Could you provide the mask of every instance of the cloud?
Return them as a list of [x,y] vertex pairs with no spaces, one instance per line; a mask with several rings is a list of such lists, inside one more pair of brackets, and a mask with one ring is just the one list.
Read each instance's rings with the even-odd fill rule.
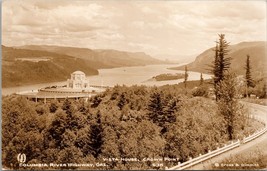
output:
[[56,1],[52,0],[26,0],[22,1],[12,0],[2,2],[2,26],[3,44],[9,46],[29,44],[52,44],[103,49],[103,48],[134,51],[143,51],[150,54],[184,54],[188,55],[200,52],[213,45],[218,33],[225,33],[229,42],[236,43],[243,41],[266,40],[266,1],[149,1],[81,1],[60,0]]
[[[107,16],[102,15],[100,9],[101,11],[101,6],[97,4],[91,3],[93,4],[87,4],[87,6],[76,6],[71,4],[63,6],[59,6],[52,10],[48,10],[45,8],[35,8],[36,3],[28,4],[28,6],[24,4],[25,8],[21,6],[14,6],[14,4],[10,4],[10,6],[15,7],[11,9],[6,6],[7,11],[4,11],[3,18],[4,23],[10,26],[20,25],[21,26],[27,26],[28,28],[39,27],[43,27],[47,29],[51,26],[60,30],[64,31],[73,32],[86,31],[94,29],[101,27],[102,23],[100,22],[94,22],[94,18],[104,18]],[[12,15],[12,19],[7,16]],[[36,2],[40,3],[43,1],[38,1]],[[55,4],[53,2],[51,0],[51,4]],[[45,31],[51,32],[51,30],[47,30]],[[31,1],[26,1],[29,2]]]
[[101,31],[97,31],[99,32],[95,32],[96,36],[96,38],[101,40],[102,39],[115,41],[122,40],[125,38],[122,34],[114,32],[108,31],[105,32]]
[[154,22],[137,21],[133,21],[130,26],[131,26],[137,29],[161,29],[163,26],[163,24],[159,22],[156,23]]
[[155,14],[157,12],[151,8],[150,8],[146,6],[142,7],[141,9],[143,13],[151,14]]
[[132,24],[132,26],[138,29],[144,29],[145,25],[145,22],[143,21],[134,21],[130,24]]

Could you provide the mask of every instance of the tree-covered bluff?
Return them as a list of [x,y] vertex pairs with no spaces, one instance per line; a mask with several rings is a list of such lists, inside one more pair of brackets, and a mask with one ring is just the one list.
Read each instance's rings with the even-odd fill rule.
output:
[[[164,169],[165,166],[172,166],[185,161],[190,157],[194,157],[214,149],[228,141],[228,137],[225,124],[221,115],[217,108],[217,104],[212,99],[201,97],[193,97],[191,93],[187,93],[176,85],[169,86],[157,87],[133,86],[129,87],[123,86],[117,86],[91,98],[88,102],[83,100],[71,101],[67,99],[63,102],[53,101],[47,104],[30,101],[22,97],[14,95],[3,97],[2,108],[2,142],[3,166],[9,168],[24,169],[18,166],[17,156],[20,152],[26,154],[27,158],[26,164],[35,163],[91,163],[95,165],[97,163],[106,163],[106,166],[90,168],[73,166],[60,168],[65,169]],[[252,125],[259,125],[260,124],[247,119],[247,110],[239,104],[237,114],[234,123],[234,139],[240,138],[253,131]],[[155,166],[153,161],[145,161],[144,158],[175,158],[179,161],[164,161],[162,166]],[[108,158],[117,158],[119,161],[103,161]],[[130,159],[135,157],[139,161],[127,161],[122,159]],[[33,169],[43,169],[39,167],[33,167]]]

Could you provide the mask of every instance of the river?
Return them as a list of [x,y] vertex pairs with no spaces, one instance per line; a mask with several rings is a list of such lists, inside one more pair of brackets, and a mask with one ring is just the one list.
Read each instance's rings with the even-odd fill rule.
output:
[[[164,81],[147,81],[154,76],[161,74],[168,73],[184,73],[184,71],[175,70],[171,70],[167,68],[175,67],[180,66],[177,64],[167,65],[151,65],[143,66],[127,67],[123,67],[108,69],[99,69],[99,75],[91,76],[86,77],[89,79],[91,85],[101,85],[106,86],[123,85],[123,84],[128,86],[133,85],[140,85],[155,86],[153,85],[159,86],[169,84],[176,84],[183,81],[183,79]],[[2,95],[6,95],[18,92],[34,90],[49,86],[56,85],[60,86],[61,85],[66,85],[66,80],[61,82],[57,82],[38,84],[23,86],[4,88],[2,90]],[[187,80],[200,80],[200,73],[188,71],[189,76]],[[202,78],[207,79],[211,78],[211,76],[204,73]],[[179,64],[182,65],[184,64]]]

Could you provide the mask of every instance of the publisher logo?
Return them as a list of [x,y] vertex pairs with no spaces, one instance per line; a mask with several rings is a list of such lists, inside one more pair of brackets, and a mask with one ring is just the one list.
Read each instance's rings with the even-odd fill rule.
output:
[[23,154],[19,153],[17,157],[18,162],[21,163],[25,163],[26,161],[26,156],[23,152]]

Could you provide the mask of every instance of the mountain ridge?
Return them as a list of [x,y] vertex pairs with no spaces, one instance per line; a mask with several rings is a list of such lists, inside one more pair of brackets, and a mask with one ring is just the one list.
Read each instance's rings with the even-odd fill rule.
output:
[[[71,73],[77,70],[83,70],[87,76],[94,75],[98,75],[98,69],[104,68],[108,68],[128,66],[132,66],[154,64],[163,63],[162,61],[154,59],[148,55],[141,53],[139,56],[134,53],[122,52],[118,51],[111,55],[110,51],[105,51],[97,53],[90,49],[85,48],[77,50],[77,48],[67,48],[49,47],[50,51],[45,50],[48,47],[35,47],[29,46],[28,48],[8,47],[2,45],[2,87],[11,87],[51,82],[64,81],[69,78]],[[86,55],[91,55],[88,59]]]
[[24,46],[16,47],[18,49],[27,49],[42,50],[61,54],[68,55],[83,59],[89,60],[93,65],[96,69],[109,68],[119,67],[124,66],[133,66],[151,64],[155,64],[166,63],[166,62],[156,59],[147,54],[143,52],[132,52],[122,51],[110,49],[98,49],[96,50],[87,48],[71,47],[60,46],[48,45],[28,45]]
[[80,69],[84,71],[88,75],[94,75],[99,74],[97,70],[89,66],[84,60],[73,57],[66,55],[51,53],[51,52],[31,50],[21,49],[16,49],[9,47],[2,46],[2,87],[12,87],[33,84],[61,81],[65,80],[69,77],[70,73]]
[[[267,67],[266,60],[266,41],[255,41],[251,42],[241,42],[237,44],[231,45],[229,45],[228,50],[229,48],[229,53],[228,57],[232,57],[230,69],[239,75],[244,75],[245,73],[244,67],[245,65],[247,55],[250,55],[251,63],[252,67],[253,75],[262,74],[266,74],[265,71],[266,65]],[[214,60],[214,47],[207,49],[197,56],[194,61],[188,64],[187,65],[187,69],[193,71],[207,73],[209,73],[209,69],[210,69],[209,65],[211,65],[213,60]],[[185,65],[177,67],[170,68],[172,69],[179,70],[184,70]]]

